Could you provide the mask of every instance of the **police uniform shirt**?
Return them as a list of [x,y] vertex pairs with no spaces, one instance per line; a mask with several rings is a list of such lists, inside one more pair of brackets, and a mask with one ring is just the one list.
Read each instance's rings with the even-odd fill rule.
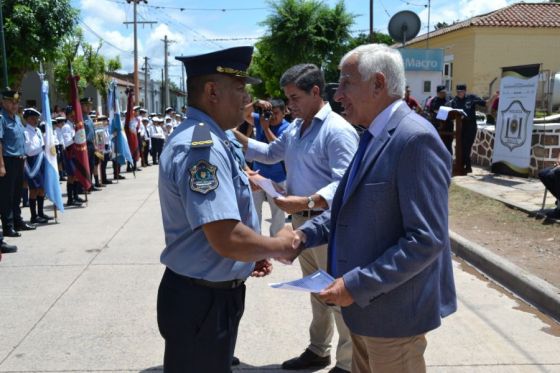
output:
[[29,124],[26,124],[24,131],[25,145],[25,151],[26,155],[31,157],[37,155],[43,151],[44,142],[42,133],[39,128],[35,128]]
[[64,148],[67,148],[73,144],[74,144],[74,137],[76,132],[75,131],[73,123],[67,120],[61,129],[62,139],[62,143],[64,146]]
[[3,109],[0,112],[1,115],[0,120],[0,142],[2,143],[3,157],[21,157],[25,155],[25,148],[24,127],[21,122],[20,118],[16,115],[12,117]]
[[462,99],[456,96],[452,99],[449,106],[456,109],[460,109],[464,110],[467,115],[467,118],[472,121],[476,121],[476,105],[482,106],[486,106],[486,102],[479,97],[473,94],[468,94]]
[[83,117],[85,130],[86,134],[86,141],[89,143],[93,144],[95,140],[95,126],[93,121],[89,116],[85,115]]
[[[259,233],[259,223],[254,206],[248,178],[232,154],[231,145],[224,131],[208,116],[195,108],[189,107],[189,117],[171,136],[162,153],[159,171],[159,191],[166,245],[160,261],[174,272],[186,276],[213,281],[223,281],[248,278],[254,267],[254,263],[240,262],[220,256],[210,245],[202,229],[202,225],[221,220],[237,220]],[[193,131],[202,122],[209,132],[202,140],[195,138],[193,143]],[[211,140],[213,144],[208,144],[207,140]]]

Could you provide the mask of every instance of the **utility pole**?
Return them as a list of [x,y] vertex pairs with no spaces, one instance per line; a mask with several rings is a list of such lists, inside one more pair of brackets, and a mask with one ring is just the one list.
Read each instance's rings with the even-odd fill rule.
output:
[[165,78],[164,76],[165,92],[165,108],[169,107],[170,103],[169,86],[169,77],[168,72],[169,68],[168,61],[168,46],[170,43],[174,43],[176,41],[169,40],[166,34],[163,40],[164,44],[164,70]]
[[148,24],[152,25],[158,22],[152,21],[147,21],[137,22],[137,5],[142,2],[147,4],[147,0],[126,0],[128,4],[133,3],[133,22],[124,22],[124,25],[133,24],[134,44],[134,98],[134,104],[138,106],[139,98],[139,90],[138,67],[138,63],[137,28],[137,24]]
[[428,0],[428,27],[426,41],[426,48],[429,48],[430,29],[430,22],[431,4],[431,0]]
[[166,98],[164,97],[165,93],[164,73],[164,69],[162,69],[161,72],[162,79],[161,80],[161,91],[160,89],[161,95],[161,113],[163,114],[166,108],[165,103]]
[[370,16],[369,21],[370,35],[369,33],[371,43],[374,43],[375,39],[374,35],[373,22],[373,0],[370,0]]
[[149,67],[148,62],[149,58],[148,57],[144,57],[144,64],[143,68],[144,72],[144,107],[147,108],[148,106],[148,79]]

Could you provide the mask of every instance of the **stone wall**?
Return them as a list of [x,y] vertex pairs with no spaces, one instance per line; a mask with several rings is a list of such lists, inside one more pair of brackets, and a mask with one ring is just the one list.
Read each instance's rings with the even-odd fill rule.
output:
[[[558,159],[560,152],[560,123],[551,123],[549,124],[534,124],[533,128],[530,170],[531,176],[536,177],[539,170],[552,166]],[[486,167],[491,166],[492,157],[494,142],[495,126],[487,125],[479,125],[476,138],[472,150],[471,157],[474,164]]]

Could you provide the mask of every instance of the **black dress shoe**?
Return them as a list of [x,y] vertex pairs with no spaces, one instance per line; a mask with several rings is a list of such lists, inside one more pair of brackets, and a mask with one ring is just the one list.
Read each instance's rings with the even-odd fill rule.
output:
[[300,370],[310,368],[322,368],[330,365],[331,360],[329,356],[322,357],[314,353],[307,348],[299,357],[293,358],[282,363],[282,369],[289,370]]
[[78,196],[76,196],[75,198],[74,196],[74,201],[80,203],[80,204],[85,203],[85,200]]
[[39,214],[38,216],[48,221],[53,219],[54,218],[45,214]]
[[31,224],[28,224],[22,221],[23,222],[16,223],[15,228],[18,231],[24,231],[35,230],[36,228],[36,226]]
[[118,175],[116,179],[121,180],[126,179],[126,177],[121,175]]
[[20,237],[21,235],[20,233],[15,230],[16,229],[9,227],[11,228],[4,229],[3,232],[3,236],[8,237]]
[[5,254],[9,253],[13,253],[17,252],[17,246],[13,245],[10,245],[4,242],[3,241],[0,245],[0,252]]
[[113,184],[113,181],[111,180],[106,180],[102,181],[102,184],[106,185],[111,184]]
[[560,208],[557,208],[551,211],[546,213],[546,217],[550,219],[560,219]]
[[30,222],[33,224],[44,224],[48,222],[48,220],[40,216],[35,216],[30,219]]
[[240,362],[239,358],[238,358],[234,356],[232,359],[231,365],[233,366],[237,366],[241,363]]
[[79,207],[83,204],[75,200],[68,200],[66,204],[66,206],[75,206]]

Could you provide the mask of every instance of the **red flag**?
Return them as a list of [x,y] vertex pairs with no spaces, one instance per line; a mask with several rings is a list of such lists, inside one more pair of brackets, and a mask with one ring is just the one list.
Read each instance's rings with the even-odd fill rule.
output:
[[127,138],[131,155],[134,160],[138,162],[140,154],[138,143],[138,130],[139,124],[134,116],[133,105],[133,90],[128,88],[127,92],[128,96],[127,103],[127,109],[125,121],[125,131]]
[[70,96],[75,115],[75,133],[76,131],[74,143],[71,150],[71,157],[76,169],[74,176],[78,182],[82,185],[85,190],[88,190],[92,185],[90,178],[90,173],[88,156],[85,131],[82,112],[78,94],[78,84],[79,76],[69,76],[70,86]]

